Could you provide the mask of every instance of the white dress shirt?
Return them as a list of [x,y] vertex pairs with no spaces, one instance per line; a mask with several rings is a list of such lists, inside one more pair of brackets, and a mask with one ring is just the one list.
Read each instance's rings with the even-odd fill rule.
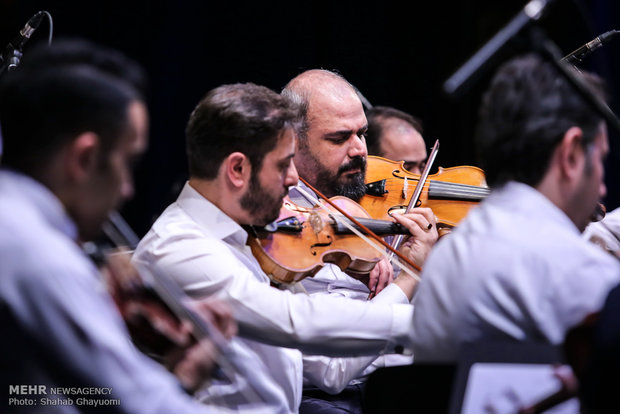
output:
[[[138,246],[133,258],[159,268],[176,280],[189,295],[196,298],[214,295],[226,300],[232,307],[240,329],[241,342],[247,352],[257,355],[264,364],[262,368],[283,391],[286,399],[279,409],[283,412],[297,412],[301,397],[302,375],[301,352],[339,356],[370,355],[409,349],[411,343],[412,305],[401,303],[406,296],[398,286],[391,286],[382,292],[378,301],[391,303],[363,303],[359,301],[327,297],[311,297],[273,288],[246,244],[247,232],[186,183],[176,202],[167,208]],[[214,383],[205,389],[203,399],[206,404],[234,409],[240,412],[250,411],[242,402],[243,383],[237,382],[231,384]]]
[[[60,202],[46,187],[26,176],[8,171],[0,171],[0,318],[4,336],[0,346],[0,375],[6,412],[74,413],[93,409],[79,397],[100,401],[106,399],[114,404],[103,406],[106,413],[183,413],[206,412],[205,408],[184,393],[174,377],[153,361],[139,352],[131,343],[128,332],[111,298],[105,290],[98,271],[76,243],[77,229]],[[87,395],[53,392],[52,387],[71,387],[89,390],[93,387],[112,389],[109,395]],[[8,395],[10,385],[44,386],[46,393],[39,392],[28,395]],[[38,404],[25,407],[10,403],[9,397],[33,399]],[[61,405],[44,405],[43,398],[65,400]]]
[[494,192],[466,217],[452,233],[442,238],[431,252],[423,271],[422,280],[414,300],[416,311],[414,317],[414,351],[417,361],[438,361],[455,360],[461,343],[485,340],[510,340],[561,344],[568,329],[578,324],[589,314],[600,309],[609,290],[620,281],[620,266],[618,261],[598,247],[585,241],[572,221],[542,194],[530,186],[515,182],[510,182]]
[[[411,364],[413,360],[412,355],[387,354],[378,357],[336,358],[313,355],[303,355],[304,384],[317,387],[328,393],[335,394],[341,392],[349,383],[356,384],[366,381],[368,375],[381,367]],[[369,289],[363,282],[348,275],[337,266],[332,264],[326,264],[314,277],[302,279],[301,283],[309,295],[314,296],[327,295],[337,297],[344,297],[367,302],[370,293]],[[289,193],[290,200],[298,205],[309,208],[314,205],[314,201],[296,188],[292,188]],[[300,182],[297,186],[316,200],[316,196],[312,190]],[[382,300],[380,296],[374,298],[373,302]],[[407,298],[403,296],[402,303],[407,303]]]

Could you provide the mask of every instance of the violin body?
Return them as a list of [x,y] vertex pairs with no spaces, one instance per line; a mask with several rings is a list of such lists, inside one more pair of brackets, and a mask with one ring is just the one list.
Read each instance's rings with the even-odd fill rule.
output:
[[[467,214],[471,208],[475,206],[488,195],[489,189],[486,183],[484,171],[479,168],[471,166],[459,166],[448,168],[439,167],[437,174],[429,175],[416,207],[427,207],[432,209],[437,218],[438,229],[449,229],[457,225]],[[403,162],[398,162],[375,156],[369,156],[367,160],[367,169],[366,176],[367,194],[360,199],[359,204],[375,219],[388,219],[393,212],[406,209],[419,180],[420,176],[407,171],[403,166]]]
[[[381,257],[381,253],[355,234],[341,234],[334,226],[333,217],[321,208],[307,208],[296,205],[287,196],[284,200],[278,220],[278,230],[272,232],[254,229],[254,235],[250,232],[248,243],[264,271],[275,284],[290,284],[314,275],[327,263],[336,264],[341,270],[359,273],[369,273]],[[349,214],[360,217],[368,217],[368,213],[356,203],[345,197],[335,197],[330,200],[341,208],[346,209]],[[331,207],[327,206],[330,211],[335,212]]]

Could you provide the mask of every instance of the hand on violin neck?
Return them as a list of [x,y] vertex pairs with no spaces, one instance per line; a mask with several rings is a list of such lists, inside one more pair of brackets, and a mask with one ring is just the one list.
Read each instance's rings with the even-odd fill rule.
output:
[[404,226],[409,230],[410,234],[400,246],[399,251],[406,257],[419,266],[422,267],[430,251],[438,239],[438,235],[436,218],[431,209],[427,208],[415,208],[406,214],[394,214],[393,217],[397,222]]

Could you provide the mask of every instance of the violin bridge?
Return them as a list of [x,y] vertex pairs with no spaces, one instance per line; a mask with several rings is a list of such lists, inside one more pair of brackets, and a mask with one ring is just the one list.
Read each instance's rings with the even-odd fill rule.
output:
[[406,200],[407,199],[408,191],[408,181],[407,177],[404,177],[402,192],[401,197]]

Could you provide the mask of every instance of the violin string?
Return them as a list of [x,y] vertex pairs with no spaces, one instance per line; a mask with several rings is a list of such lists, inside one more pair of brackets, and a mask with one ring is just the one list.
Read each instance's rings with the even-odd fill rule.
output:
[[[443,198],[468,199],[480,201],[488,196],[489,191],[485,190],[477,191],[452,191],[452,189],[440,188],[432,186],[428,192],[428,198]],[[397,187],[386,186],[387,192],[400,192],[401,188]]]
[[[467,197],[474,198],[472,197],[485,198],[490,193],[490,189],[486,187],[455,183],[449,183],[437,181],[430,181],[430,184],[424,184],[423,189],[428,191],[430,195],[450,197],[450,196],[459,197]],[[388,179],[386,186],[388,190],[392,189],[395,191],[400,191],[402,184],[402,180],[392,179]]]
[[465,184],[455,183],[448,183],[436,181],[430,181],[430,192],[432,193],[434,188],[435,189],[451,194],[463,194],[488,195],[490,191],[487,187],[469,185]]
[[[427,186],[439,188],[443,187],[448,190],[452,190],[456,193],[463,192],[471,192],[483,194],[487,194],[491,191],[489,188],[484,186],[480,186],[458,183],[454,183],[431,180],[428,184],[424,184],[423,188],[426,188]],[[393,178],[389,178],[386,183],[388,187],[394,187],[398,188],[402,187],[402,179]],[[410,180],[415,182],[418,180]]]
[[[365,241],[372,247],[377,250],[380,254],[391,262],[393,262],[402,270],[419,282],[422,279],[410,269],[402,264],[399,259],[395,256],[392,258],[396,261],[391,260],[387,252],[375,242],[363,234],[346,220],[341,220],[341,223],[351,231]],[[331,216],[336,217],[326,206],[300,186],[294,187],[305,197],[310,200],[312,200],[312,203],[318,206]]]

